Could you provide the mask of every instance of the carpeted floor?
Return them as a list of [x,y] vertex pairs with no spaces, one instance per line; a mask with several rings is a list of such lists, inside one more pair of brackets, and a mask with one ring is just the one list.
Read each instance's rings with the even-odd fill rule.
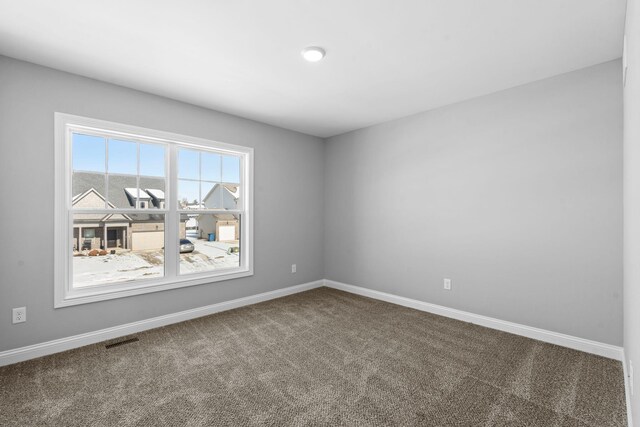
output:
[[0,368],[0,426],[201,426],[251,425],[272,426],[477,426],[625,426],[626,422],[622,366],[620,362],[326,288],[319,289],[138,334],[139,341],[106,350],[104,343]]

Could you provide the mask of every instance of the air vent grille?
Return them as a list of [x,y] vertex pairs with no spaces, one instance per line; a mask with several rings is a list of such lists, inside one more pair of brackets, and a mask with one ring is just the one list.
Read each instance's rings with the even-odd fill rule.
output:
[[131,338],[120,341],[106,345],[105,346],[106,349],[109,349],[127,344],[139,341],[140,340],[136,337],[132,337],[134,338]]

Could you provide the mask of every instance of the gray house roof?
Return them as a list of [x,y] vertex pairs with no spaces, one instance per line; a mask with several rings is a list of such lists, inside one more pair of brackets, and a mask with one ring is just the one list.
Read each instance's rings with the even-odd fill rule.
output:
[[[109,175],[109,189],[106,193],[105,175],[101,174],[86,172],[77,172],[73,174],[72,183],[72,197],[76,197],[93,189],[104,198],[105,194],[111,208],[127,209],[135,207],[135,191],[127,193],[126,189],[136,188],[136,176],[113,175]],[[156,195],[164,194],[163,190],[165,185],[164,179],[160,178],[156,178],[140,177],[140,188],[143,190],[149,189],[153,190]],[[135,221],[146,220],[164,220],[162,215],[148,214],[129,214]],[[155,205],[160,199],[156,197],[151,197]],[[148,197],[147,192],[141,190],[140,194]],[[151,207],[151,211],[155,208]]]

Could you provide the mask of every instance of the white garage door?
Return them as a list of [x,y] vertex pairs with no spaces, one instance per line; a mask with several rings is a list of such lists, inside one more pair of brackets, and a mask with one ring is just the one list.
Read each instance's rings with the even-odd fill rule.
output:
[[153,231],[151,232],[136,232],[132,234],[132,250],[141,250],[160,249],[164,247],[164,231]]
[[220,226],[219,229],[220,237],[219,235],[219,240],[222,241],[231,241],[235,240],[235,226],[233,225],[229,225],[227,226]]

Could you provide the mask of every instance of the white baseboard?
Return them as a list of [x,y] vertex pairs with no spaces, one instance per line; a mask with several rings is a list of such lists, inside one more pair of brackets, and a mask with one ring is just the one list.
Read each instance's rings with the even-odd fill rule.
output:
[[623,349],[620,347],[514,323],[403,297],[369,289],[328,280],[321,280],[303,284],[211,305],[91,332],[0,352],[0,366],[7,365],[128,335],[216,313],[281,297],[324,286],[400,305],[515,334],[617,360],[623,361]]
[[625,354],[624,350],[623,348],[622,355],[622,360],[624,379],[625,388],[626,404],[628,424],[628,427],[633,427],[632,411],[631,404],[630,383],[630,379],[627,365],[628,361]]
[[323,286],[323,280],[316,281],[228,301],[144,320],[73,336],[0,352],[0,366],[7,365],[59,352],[76,348],[115,338],[204,316],[289,295],[305,291]]
[[593,354],[617,360],[623,361],[623,351],[622,347],[607,344],[559,333],[479,315],[417,300],[394,295],[378,291],[325,279],[324,284],[328,287],[419,310],[507,332]]

